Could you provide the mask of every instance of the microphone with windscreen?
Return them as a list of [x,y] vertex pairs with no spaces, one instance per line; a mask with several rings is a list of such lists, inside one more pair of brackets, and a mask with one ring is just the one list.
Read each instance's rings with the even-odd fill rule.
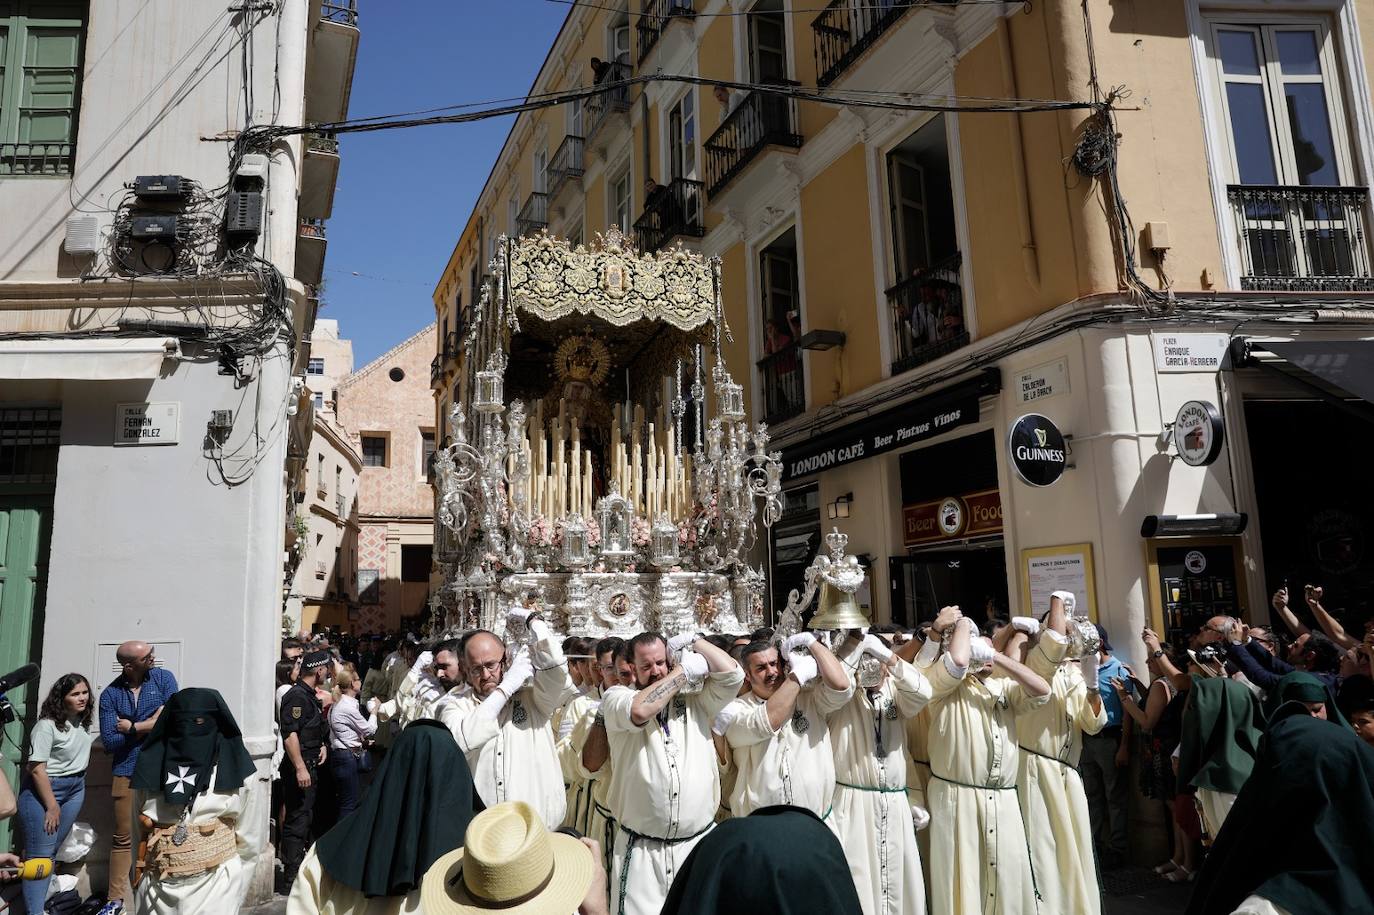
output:
[[53,872],[53,860],[49,858],[32,858],[25,861],[18,867],[0,867],[0,875],[7,879],[36,880],[45,879],[51,876]]

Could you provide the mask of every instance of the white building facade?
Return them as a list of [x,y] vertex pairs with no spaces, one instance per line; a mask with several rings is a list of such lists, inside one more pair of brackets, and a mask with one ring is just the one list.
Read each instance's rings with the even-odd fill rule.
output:
[[[285,531],[314,420],[305,377],[339,152],[331,136],[263,135],[256,127],[337,121],[346,116],[359,35],[355,0],[299,0],[234,6],[173,1],[11,2],[0,6],[0,291],[0,531],[0,668],[39,661],[40,681],[14,697],[29,722],[47,686],[68,670],[86,674],[97,693],[115,677],[114,648],[126,639],[144,639],[183,686],[214,687],[224,695],[260,768],[252,816],[267,819],[268,764],[273,751],[273,665],[280,645]],[[110,823],[108,757],[95,753],[84,814],[104,841],[86,861],[93,889],[103,889]],[[271,856],[260,867],[258,886],[270,888]],[[17,760],[7,746],[4,764],[12,778]],[[18,722],[6,731],[18,744],[25,733]]]

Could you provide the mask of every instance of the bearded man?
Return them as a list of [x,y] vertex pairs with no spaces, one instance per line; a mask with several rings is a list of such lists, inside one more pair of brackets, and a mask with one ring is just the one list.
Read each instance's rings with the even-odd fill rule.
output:
[[547,624],[528,608],[514,608],[508,616],[508,626],[524,625],[528,632],[526,643],[509,659],[504,644],[492,633],[482,630],[470,634],[464,642],[464,666],[470,691],[450,697],[443,705],[439,720],[448,728],[466,755],[479,796],[488,807],[509,801],[523,801],[538,811],[548,830],[559,829],[567,811],[562,773],[556,751],[552,719],[573,687],[560,647]]
[[835,788],[835,765],[827,718],[850,699],[854,690],[840,662],[812,633],[800,632],[779,645],[768,641],[755,641],[744,648],[740,658],[750,690],[733,701],[723,710],[724,735],[738,769],[728,806],[734,816],[746,816],[763,807],[783,804],[807,808],[833,827],[831,809]]
[[[677,635],[671,641],[654,632],[637,635],[627,646],[635,675],[635,687],[617,686],[607,691],[601,706],[615,776],[609,790],[610,807],[619,825],[614,848],[611,881],[612,909],[620,915],[658,915],[676,874],[699,840],[712,828],[720,797],[719,768],[710,730],[715,717],[734,698],[744,677],[740,667],[729,655],[698,634]],[[699,691],[682,693],[690,678]]]

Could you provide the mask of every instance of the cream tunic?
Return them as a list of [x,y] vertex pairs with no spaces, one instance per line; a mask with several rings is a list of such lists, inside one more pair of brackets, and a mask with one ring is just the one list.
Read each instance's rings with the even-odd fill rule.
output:
[[551,635],[534,643],[531,657],[535,671],[532,685],[517,691],[493,719],[477,713],[482,701],[474,691],[451,691],[442,703],[438,719],[449,729],[466,756],[478,794],[488,807],[508,801],[524,801],[538,811],[548,830],[560,829],[567,809],[563,777],[555,745],[552,719],[572,685],[559,644]]
[[589,814],[591,810],[591,784],[582,775],[578,764],[590,727],[600,703],[599,695],[593,691],[576,694],[555,716],[554,725],[557,753],[566,790],[566,812],[563,825],[576,829],[584,835],[589,835]]
[[835,765],[827,718],[853,696],[852,686],[837,691],[819,680],[800,691],[792,717],[775,730],[770,723],[766,701],[750,693],[732,700],[725,714],[734,714],[725,734],[738,771],[728,800],[732,816],[747,816],[759,808],[781,804],[805,807],[824,819],[829,817],[835,786]]
[[1105,707],[1094,713],[1077,663],[1062,664],[1067,648],[1067,639],[1048,629],[1028,653],[1026,665],[1046,679],[1052,689],[1048,703],[1028,708],[1017,718],[1017,734],[1023,751],[1017,785],[1043,913],[1068,912],[1097,915],[1101,912],[1100,890],[1095,869],[1091,827],[1084,788],[1077,769],[1084,733],[1097,734],[1107,723]]
[[286,915],[401,915],[405,913],[419,913],[423,911],[420,902],[421,891],[418,887],[403,897],[367,897],[360,891],[337,881],[325,871],[312,846],[303,861],[287,902]]
[[1032,696],[1013,680],[1001,676],[956,678],[943,660],[927,669],[934,692],[929,740],[931,779],[927,791],[930,824],[932,912],[936,915],[1024,915],[1038,911],[1025,830],[1015,788],[1021,753],[1017,744],[1016,714],[1048,702],[1050,698]]
[[700,693],[675,696],[665,708],[665,717],[637,726],[630,717],[636,690],[621,685],[607,690],[601,705],[615,774],[607,797],[618,825],[611,878],[612,911],[627,915],[658,915],[677,870],[713,823],[720,799],[719,765],[710,732],[714,718],[736,695],[744,676],[738,665],[730,671],[709,673]]
[[[221,793],[212,789],[199,796],[193,804],[188,824],[192,826],[213,823],[216,819],[230,822],[235,830],[237,855],[214,868],[201,874],[157,879],[150,870],[137,885],[134,896],[134,910],[137,915],[237,915],[248,891],[255,861],[265,848],[265,816],[245,815],[250,790],[245,787],[233,793]],[[142,795],[141,813],[160,826],[169,826],[178,822],[182,807],[178,804],[167,804],[160,793],[154,796]]]
[[881,689],[873,693],[856,687],[850,699],[830,717],[830,734],[834,750],[836,786],[833,813],[837,831],[846,852],[864,915],[922,915],[926,910],[922,864],[907,793],[908,758],[905,720],[918,715],[931,698],[931,687],[925,676],[910,664],[896,657]]

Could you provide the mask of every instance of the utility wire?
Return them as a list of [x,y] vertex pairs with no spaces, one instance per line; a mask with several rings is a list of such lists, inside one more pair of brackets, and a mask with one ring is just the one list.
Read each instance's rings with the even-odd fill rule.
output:
[[[715,12],[705,12],[682,10],[675,13],[671,10],[664,14],[631,11],[621,7],[591,2],[587,0],[545,0],[549,3],[625,14],[632,17],[666,20],[678,15],[685,17],[708,18],[721,18],[784,14],[791,15],[832,12],[838,10],[833,6],[810,8],[797,8],[765,11],[753,10],[726,10]],[[871,11],[885,13],[894,13],[903,8],[926,6],[984,6],[988,5],[1021,6],[1029,12],[1032,0],[892,0],[886,3],[848,4],[838,9],[844,12]]]
[[533,96],[512,104],[470,103],[479,110],[417,118],[381,116],[297,126],[264,125],[247,129],[240,136],[239,141],[264,146],[276,138],[310,132],[357,133],[435,125],[468,123],[546,109],[570,102],[626,91],[632,86],[665,83],[718,87],[834,106],[888,110],[956,113],[1023,113],[1080,110],[1097,111],[1104,103],[1035,99],[1000,99],[988,97],[930,96],[918,94],[832,90],[784,84],[741,82],[684,75],[655,73],[618,80],[607,80],[595,86]]

